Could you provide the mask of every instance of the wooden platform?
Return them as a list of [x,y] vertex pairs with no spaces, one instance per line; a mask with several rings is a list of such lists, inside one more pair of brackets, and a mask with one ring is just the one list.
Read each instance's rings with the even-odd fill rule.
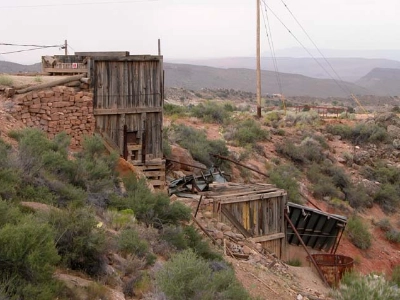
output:
[[145,176],[148,180],[149,183],[152,184],[155,189],[159,189],[161,190],[165,189],[166,181],[165,160],[164,160],[156,159],[158,160],[149,161],[144,164],[139,162],[131,162],[137,170],[141,171]]

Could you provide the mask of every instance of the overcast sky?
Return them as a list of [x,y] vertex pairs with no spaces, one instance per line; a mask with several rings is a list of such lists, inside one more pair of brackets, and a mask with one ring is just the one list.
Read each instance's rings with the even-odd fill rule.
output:
[[[133,54],[157,54],[157,38],[162,40],[162,52],[166,59],[244,56],[253,56],[255,52],[256,0],[160,0],[156,1],[118,0],[0,0],[0,43],[33,44],[48,45],[61,44],[67,39],[72,51],[129,51]],[[320,49],[349,49],[353,50],[400,49],[400,0],[283,0]],[[281,0],[266,0],[267,5],[307,48],[313,46],[284,6]],[[269,16],[274,46],[277,50],[299,46],[298,42],[293,38],[270,11]],[[21,63],[32,63],[39,62],[42,55],[63,54],[63,50],[52,48],[50,49],[26,52],[17,54],[0,54],[4,59]],[[269,51],[263,21],[262,20],[262,52]],[[0,46],[0,53],[8,51],[19,50],[24,48]],[[98,4],[104,1],[108,4]]]

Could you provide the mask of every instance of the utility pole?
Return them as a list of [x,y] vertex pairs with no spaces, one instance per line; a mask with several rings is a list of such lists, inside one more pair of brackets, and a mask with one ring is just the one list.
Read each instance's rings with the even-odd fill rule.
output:
[[65,55],[68,55],[68,44],[66,39],[64,45]]
[[260,42],[260,0],[256,0],[257,4],[257,22],[256,39],[257,43],[256,44],[256,52],[257,60],[256,64],[257,74],[257,117],[261,119],[261,63]]

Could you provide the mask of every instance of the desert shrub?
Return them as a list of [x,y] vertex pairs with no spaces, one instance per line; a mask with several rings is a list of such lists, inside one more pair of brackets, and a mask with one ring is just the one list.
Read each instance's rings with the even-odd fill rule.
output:
[[105,235],[102,229],[96,226],[97,222],[93,212],[88,208],[69,208],[61,211],[55,210],[51,211],[47,217],[47,221],[52,225],[56,232],[56,248],[65,266],[75,270],[82,270],[91,275],[101,274],[103,266],[103,256],[106,250]]
[[85,137],[82,146],[82,151],[77,154],[75,161],[77,168],[73,183],[83,188],[90,193],[96,193],[102,190],[107,190],[112,189],[115,185],[115,180],[117,175],[115,171],[118,159],[118,153],[113,153],[108,155],[100,137],[96,135],[91,137]]
[[55,264],[60,260],[54,244],[54,234],[52,228],[46,224],[40,222],[33,217],[28,215],[21,218],[13,224],[7,223],[0,228],[0,260],[1,264],[0,273],[0,281],[7,295],[13,299],[52,299],[56,296],[57,286],[52,278]]
[[376,167],[373,168],[369,166],[364,167],[361,172],[366,178],[372,181],[377,181],[381,183],[387,183],[397,185],[395,184],[400,185],[400,169],[392,166],[387,165],[386,166],[384,162],[378,162],[376,166]]
[[0,75],[0,85],[7,86],[12,86],[14,81],[13,82],[13,78],[7,75]]
[[321,145],[322,139],[320,143],[320,141],[313,138],[314,137],[305,136],[303,140],[298,144],[295,143],[294,140],[286,140],[281,143],[276,145],[276,151],[282,155],[284,155],[295,163],[302,164],[315,162],[320,163],[325,157],[322,151],[324,149]]
[[331,134],[340,136],[344,139],[350,139],[352,135],[352,129],[350,126],[346,125],[338,124],[334,124],[336,125],[328,125],[326,128],[327,132],[331,133]]
[[175,225],[182,221],[189,221],[191,209],[180,202],[175,202],[171,203],[167,194],[161,192],[157,193],[152,193],[147,187],[144,179],[139,179],[132,175],[124,180],[127,191],[126,197],[122,198],[115,198],[111,201],[111,205],[119,209],[132,209],[138,221],[143,223],[147,226],[154,225],[152,226],[161,227],[166,224],[171,224]]
[[18,198],[23,201],[28,201],[44,203],[49,204],[54,204],[56,201],[56,196],[52,193],[51,192],[49,188],[45,186],[36,186],[29,184],[25,185],[23,185],[19,187],[18,194]]
[[187,111],[186,107],[183,106],[166,103],[165,102],[163,109],[165,115],[170,116],[174,115],[181,116],[185,115]]
[[367,208],[371,208],[373,204],[373,199],[368,194],[364,186],[360,184],[359,184],[355,186],[352,185],[348,187],[347,187],[343,190],[345,194],[345,198],[349,203],[351,207],[358,209]]
[[278,187],[286,190],[288,195],[288,200],[292,202],[301,204],[302,202],[299,188],[299,183],[300,171],[295,167],[291,165],[280,165],[275,167],[269,172],[269,176],[271,183],[275,184]]
[[365,276],[352,272],[351,273],[347,273],[342,277],[340,288],[334,291],[334,298],[340,300],[390,300],[399,299],[400,295],[399,289],[391,283],[385,280],[386,279],[382,276],[371,274]]
[[231,269],[225,269],[218,271],[213,271],[205,260],[197,257],[195,253],[189,250],[185,250],[173,256],[156,275],[156,281],[158,285],[168,298],[172,300],[189,299],[250,299],[249,295],[240,285],[235,278],[234,273]]
[[208,102],[198,104],[198,105],[192,107],[191,111],[190,112],[192,116],[203,119],[206,122],[222,124],[230,117],[230,107],[225,106],[220,104],[216,102],[206,101]]
[[110,226],[115,230],[119,230],[128,226],[134,222],[135,221],[135,217],[132,209],[125,209],[120,211],[114,210],[109,210],[105,212],[105,216],[108,221]]
[[400,266],[398,265],[394,267],[392,272],[391,281],[394,283],[399,287],[400,287]]
[[348,236],[351,242],[357,247],[364,250],[364,249],[368,249],[371,245],[371,235],[367,228],[360,217],[356,216],[352,216],[348,221],[346,229],[347,231]]
[[18,208],[13,204],[3,200],[0,197],[0,228],[6,224],[16,224],[18,221],[22,216],[22,214]]
[[380,126],[375,124],[371,124],[361,123],[362,124],[358,124],[354,127],[352,135],[352,139],[354,144],[361,144],[369,142],[374,143],[384,142],[387,140],[388,136],[386,129]]
[[298,147],[294,142],[290,140],[287,140],[282,143],[276,145],[276,151],[282,155],[288,158],[295,163],[297,163],[301,164],[306,162],[305,153],[303,148],[302,147]]
[[149,247],[148,243],[144,240],[140,239],[140,238],[136,230],[132,228],[127,228],[129,229],[124,229],[120,234],[118,238],[118,249],[125,255],[132,253],[138,256],[139,257],[144,257],[147,253],[149,249]]
[[96,282],[92,282],[85,288],[86,290],[87,298],[85,299],[92,300],[110,300],[111,298],[109,294],[109,290],[103,285],[100,284]]
[[301,147],[301,151],[306,159],[310,162],[319,162],[323,160],[324,156],[322,152],[322,148],[320,142],[316,140],[312,137],[305,137],[301,142],[299,146],[300,149]]
[[389,229],[385,234],[386,239],[391,242],[396,243],[400,243],[400,233],[399,231],[394,229]]
[[19,187],[21,183],[21,179],[19,173],[19,171],[12,168],[6,168],[4,169],[0,169],[0,198],[7,199],[12,199],[17,193],[18,187]]
[[162,150],[163,154],[165,157],[169,157],[170,156],[172,152],[172,148],[168,137],[169,135],[169,127],[164,127],[163,129],[162,136],[163,140],[162,141]]
[[351,140],[353,144],[363,144],[368,142],[373,143],[385,142],[387,140],[388,136],[386,129],[376,124],[360,123],[353,127],[346,125],[327,125],[327,131],[332,134],[339,135],[345,139]]
[[261,127],[259,123],[252,119],[245,119],[245,120],[237,122],[234,127],[232,138],[234,140],[238,143],[239,146],[245,146],[248,144],[255,144],[255,143],[267,140],[269,137],[269,133]]
[[298,113],[288,112],[286,116],[285,121],[287,126],[299,126],[316,125],[319,123],[320,119],[318,112],[314,111],[304,111]]
[[302,264],[301,260],[297,258],[294,258],[289,260],[285,263],[291,266],[299,267],[303,265]]
[[385,218],[386,219],[383,219],[377,222],[376,225],[382,230],[386,232],[392,229],[392,225],[390,223],[389,219]]
[[400,190],[399,188],[393,185],[389,184],[382,184],[379,189],[377,193],[374,196],[374,201],[380,205],[383,210],[387,213],[392,213],[396,211],[397,211],[400,200],[399,198]]
[[280,121],[282,119],[283,115],[283,113],[279,111],[273,111],[266,113],[266,114],[264,118],[264,124],[270,126],[276,122]]
[[177,136],[177,143],[183,147],[189,150],[194,159],[208,166],[215,165],[218,161],[214,157],[210,156],[210,153],[217,154],[225,156],[229,154],[225,141],[221,140],[208,140],[206,135],[203,131],[197,130],[194,128],[183,125],[179,125],[172,127]]

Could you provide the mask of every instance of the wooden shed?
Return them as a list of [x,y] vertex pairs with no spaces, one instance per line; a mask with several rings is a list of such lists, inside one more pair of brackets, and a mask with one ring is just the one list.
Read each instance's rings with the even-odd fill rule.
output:
[[286,225],[284,216],[284,212],[287,202],[287,192],[277,188],[273,185],[269,184],[246,184],[248,185],[229,183],[213,185],[208,192],[201,193],[213,201],[213,212],[218,216],[218,220],[225,223],[229,223],[247,238],[262,244],[263,248],[274,253],[281,259],[285,259],[286,231]]
[[165,161],[163,160],[162,145],[163,113],[164,86],[163,73],[163,56],[135,55],[129,55],[129,53],[120,53],[113,55],[99,55],[95,53],[77,53],[78,57],[88,57],[88,67],[94,95],[93,106],[96,125],[96,130],[114,144],[119,150],[123,157],[145,173],[153,186],[163,188],[165,184]]

